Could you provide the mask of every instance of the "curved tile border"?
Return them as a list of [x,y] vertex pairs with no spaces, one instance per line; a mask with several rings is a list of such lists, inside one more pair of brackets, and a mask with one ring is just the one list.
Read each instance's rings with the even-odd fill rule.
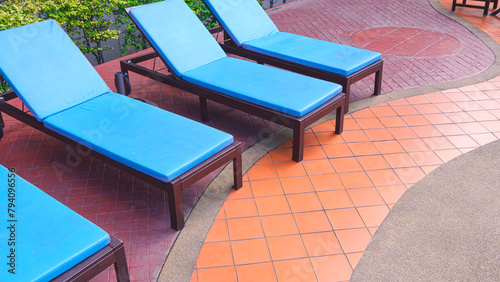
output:
[[[230,191],[232,183],[232,165],[228,165],[210,184],[200,198],[191,212],[184,228],[177,238],[169,254],[159,277],[159,281],[189,281],[191,277],[200,250],[206,236],[216,216]],[[440,13],[458,22],[473,33],[489,47],[495,55],[495,60],[491,67],[479,75],[451,82],[391,92],[383,95],[370,97],[350,104],[350,111],[354,112],[368,107],[398,99],[471,85],[483,82],[500,75],[500,45],[480,29],[467,21],[445,9],[438,0],[430,0],[431,5]],[[243,168],[244,174],[263,156],[276,147],[290,139],[291,133],[290,129],[280,129],[247,149],[243,154]],[[313,125],[314,126],[328,120],[335,119],[334,114],[330,114]]]

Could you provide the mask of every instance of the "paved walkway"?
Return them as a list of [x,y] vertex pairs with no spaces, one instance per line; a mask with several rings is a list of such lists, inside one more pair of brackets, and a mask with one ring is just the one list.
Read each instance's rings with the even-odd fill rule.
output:
[[[451,158],[498,138],[499,114],[497,107],[500,84],[498,79],[468,87],[385,103],[397,96],[393,91],[438,84],[458,80],[470,84],[493,63],[495,54],[463,26],[436,12],[425,0],[400,2],[374,1],[360,5],[347,5],[341,1],[302,0],[269,12],[280,29],[349,45],[383,51],[385,62],[383,92],[388,94],[361,100],[352,105],[353,112],[369,104],[377,106],[347,115],[345,134],[338,136],[330,134],[333,124],[329,120],[307,132],[308,144],[305,161],[298,164],[288,162],[289,141],[267,154],[273,148],[289,138],[289,132],[281,130],[246,151],[245,167],[249,168],[257,159],[265,155],[247,174],[244,189],[231,194],[214,222],[219,207],[206,207],[203,196],[196,207],[214,210],[212,220],[198,221],[195,209],[186,226],[213,228],[200,252],[206,233],[200,233],[197,243],[185,248],[184,230],[172,251],[161,278],[171,274],[169,267],[175,254],[184,254],[183,261],[188,261],[187,278],[168,281],[187,281],[192,275],[200,282],[209,280],[225,281],[219,275],[228,275],[241,282],[257,268],[260,282],[267,275],[274,279],[297,274],[306,278],[323,278],[324,264],[333,260],[340,269],[327,269],[330,278],[347,279],[369,240],[386,214],[403,192],[430,171]],[[4,115],[6,123],[5,136],[0,143],[0,164],[14,168],[22,176],[110,233],[124,241],[132,279],[136,281],[156,280],[162,269],[166,256],[179,233],[169,228],[165,232],[166,200],[162,192],[112,167],[92,158],[75,154],[63,144]],[[232,134],[247,148],[281,127],[258,118],[214,103],[209,104],[213,119],[208,124]],[[167,110],[198,120],[198,103],[195,96],[141,77],[132,75],[133,96],[151,100]],[[187,215],[215,174],[188,188],[183,194]],[[401,50],[397,46],[429,32],[434,35],[433,39],[417,49]],[[367,78],[353,87],[354,100],[365,99],[372,91],[372,78]],[[114,71],[118,71],[118,60],[95,67],[112,88]],[[111,270],[97,277],[97,281],[112,280],[114,275]],[[440,54],[443,42],[452,54]],[[209,202],[222,204],[225,198],[221,196]],[[392,38],[391,45],[380,46],[380,43]],[[358,236],[360,240],[352,243],[351,236]],[[213,194],[214,189],[208,189],[204,196]],[[248,225],[257,227],[247,234]],[[199,253],[198,266],[192,273]],[[189,247],[199,248],[190,254]],[[414,90],[409,90],[400,95],[408,95]],[[229,191],[221,189],[219,196]],[[320,223],[311,225],[309,219]],[[425,91],[433,86],[415,91]]]

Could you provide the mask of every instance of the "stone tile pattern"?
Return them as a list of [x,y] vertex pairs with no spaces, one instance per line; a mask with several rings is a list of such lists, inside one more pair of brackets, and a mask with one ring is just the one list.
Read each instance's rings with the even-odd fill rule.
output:
[[287,142],[263,157],[245,176],[244,188],[237,191],[232,191],[218,215],[203,245],[191,280],[200,282],[217,281],[223,275],[225,281],[347,281],[371,238],[390,210],[405,191],[436,168],[457,156],[500,138],[500,77],[491,81],[463,88],[412,97],[374,106],[346,116],[344,133],[340,135],[333,134],[334,121],[329,121],[316,126],[307,132],[307,144],[304,161],[300,163],[291,162],[288,157],[291,151],[291,141]]

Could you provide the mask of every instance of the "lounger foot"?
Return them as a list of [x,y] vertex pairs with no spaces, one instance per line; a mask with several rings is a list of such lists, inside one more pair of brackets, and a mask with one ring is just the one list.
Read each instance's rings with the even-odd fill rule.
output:
[[124,95],[128,96],[131,92],[131,87],[127,72],[115,72],[115,86],[117,90],[118,93]]
[[233,166],[234,184],[234,188],[237,190],[241,188],[243,184],[242,183],[242,165],[241,146],[238,150],[238,153],[235,159],[233,159]]
[[341,106],[337,108],[336,113],[335,133],[340,134],[343,132],[344,114],[343,106]]
[[303,160],[304,146],[304,136],[305,128],[303,124],[302,123],[293,128],[293,141],[292,156],[292,160],[296,162],[300,162]]
[[383,64],[380,69],[375,74],[375,82],[374,91],[374,95],[380,95],[381,93],[382,76],[382,72]]
[[182,197],[182,189],[180,183],[171,183],[167,189],[167,193],[169,208],[171,223],[172,228],[179,231],[184,227],[184,217]]

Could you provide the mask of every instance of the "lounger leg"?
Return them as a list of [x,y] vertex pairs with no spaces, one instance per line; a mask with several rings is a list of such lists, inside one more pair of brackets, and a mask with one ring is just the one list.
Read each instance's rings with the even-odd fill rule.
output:
[[127,263],[126,259],[125,250],[123,244],[121,244],[121,246],[116,250],[115,254],[116,262],[114,263],[115,271],[117,279],[118,282],[129,282],[130,280],[129,276]]
[[293,128],[293,145],[292,160],[298,162],[302,161],[303,157],[304,149],[304,135],[305,129],[304,125],[301,123],[299,124]]
[[345,95],[345,108],[344,106],[345,113],[347,113],[349,109],[350,97],[350,90],[351,82],[352,81],[348,80],[345,85],[344,89]]
[[486,4],[485,2],[485,6],[484,10],[483,15],[488,15],[488,11],[490,4],[490,0],[485,0]]
[[343,107],[341,106],[337,108],[336,113],[336,114],[335,133],[340,134],[343,132],[344,113],[344,110],[341,108]]
[[167,189],[167,193],[170,215],[171,223],[171,227],[176,230],[181,230],[184,226],[183,203],[182,198],[182,194],[181,183],[172,184],[173,185],[169,185]]
[[209,117],[208,108],[207,99],[203,97],[200,96],[200,104],[201,118],[203,122],[207,122],[211,119]]
[[453,0],[452,7],[452,9],[450,10],[455,11],[456,5],[456,1],[458,0]]
[[242,163],[241,148],[239,148],[237,154],[237,155],[233,160],[233,169],[234,181],[235,189],[237,190],[241,188],[242,186]]
[[382,78],[383,65],[382,65],[379,70],[375,73],[375,82],[374,91],[374,95],[379,95],[381,94],[381,90]]

